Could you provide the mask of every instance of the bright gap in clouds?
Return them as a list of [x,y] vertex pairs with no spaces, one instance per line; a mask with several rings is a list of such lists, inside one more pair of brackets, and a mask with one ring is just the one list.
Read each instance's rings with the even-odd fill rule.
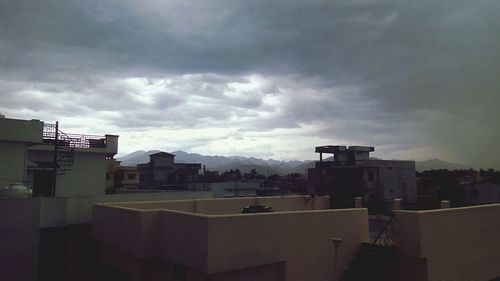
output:
[[314,146],[329,144],[355,144],[376,146],[375,156],[383,158],[418,159],[438,158],[484,167],[500,167],[500,159],[493,153],[500,140],[499,105],[500,50],[499,46],[500,6],[499,1],[395,1],[238,1],[212,0],[193,2],[182,0],[137,2],[105,0],[71,1],[27,1],[3,1],[0,16],[0,111],[8,117],[26,119],[35,118],[51,122],[59,119],[64,130],[98,134],[111,133],[120,135],[120,154],[142,149],[183,150],[205,154],[239,155],[285,159],[315,159]]

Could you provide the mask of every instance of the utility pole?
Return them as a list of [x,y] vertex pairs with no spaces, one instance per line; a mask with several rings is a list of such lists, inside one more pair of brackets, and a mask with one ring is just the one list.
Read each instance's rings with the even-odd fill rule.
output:
[[52,196],[55,197],[56,182],[57,176],[57,156],[58,138],[58,121],[56,121],[55,126],[55,132],[54,147],[54,151],[53,170],[53,175],[52,192]]

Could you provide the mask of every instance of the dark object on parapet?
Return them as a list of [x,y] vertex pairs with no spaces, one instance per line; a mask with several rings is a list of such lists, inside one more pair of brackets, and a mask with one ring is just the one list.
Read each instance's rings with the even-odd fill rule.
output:
[[273,212],[273,211],[272,207],[268,206],[256,205],[251,205],[242,208],[241,213],[258,213]]

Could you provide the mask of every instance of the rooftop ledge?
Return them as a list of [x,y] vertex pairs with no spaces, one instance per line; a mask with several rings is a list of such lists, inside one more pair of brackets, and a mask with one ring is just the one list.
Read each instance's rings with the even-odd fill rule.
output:
[[241,209],[247,206],[254,205],[271,206],[274,212],[266,213],[252,213],[255,214],[274,214],[278,212],[291,211],[301,211],[322,210],[329,209],[329,196],[318,196],[314,198],[307,196],[271,196],[269,197],[254,197],[232,198],[210,199],[184,200],[162,201],[134,202],[105,203],[95,205],[106,207],[125,209],[132,211],[170,211],[186,213],[193,215],[209,216],[218,215],[253,215],[251,214],[241,214]]
[[[301,251],[324,251],[325,266],[329,266],[333,253],[331,241],[332,237],[342,238],[345,249],[357,249],[360,241],[369,241],[367,209],[329,209],[329,197],[317,197],[310,199],[306,196],[279,196],[275,197],[260,197],[138,202],[94,204],[92,215],[92,236],[102,243],[139,258],[161,257],[203,273],[210,274],[283,261],[294,262],[295,256],[303,258],[301,254],[290,256],[290,249]],[[262,205],[272,207],[274,212],[242,214],[240,209],[250,205]],[[318,247],[308,247],[313,241]]]

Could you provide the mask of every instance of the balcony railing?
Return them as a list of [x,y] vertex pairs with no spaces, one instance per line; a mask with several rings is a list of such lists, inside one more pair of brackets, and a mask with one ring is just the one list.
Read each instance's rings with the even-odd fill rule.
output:
[[[94,135],[72,134],[67,134],[59,130],[58,133],[58,145],[71,147],[78,148],[106,148],[106,138],[103,136]],[[51,144],[55,142],[56,134],[56,124],[44,124],[43,135],[43,139],[44,143]]]

